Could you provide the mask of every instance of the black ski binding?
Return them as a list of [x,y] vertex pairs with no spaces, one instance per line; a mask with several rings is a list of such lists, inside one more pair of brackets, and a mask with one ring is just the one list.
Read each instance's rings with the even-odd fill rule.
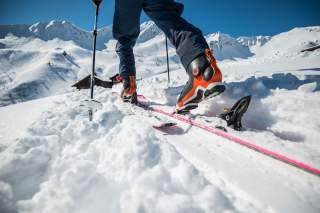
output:
[[242,117],[247,110],[251,100],[251,96],[246,96],[237,101],[232,107],[232,108],[221,114],[218,116],[227,122],[227,126],[233,126],[233,129],[240,131],[242,128],[242,121],[241,123]]

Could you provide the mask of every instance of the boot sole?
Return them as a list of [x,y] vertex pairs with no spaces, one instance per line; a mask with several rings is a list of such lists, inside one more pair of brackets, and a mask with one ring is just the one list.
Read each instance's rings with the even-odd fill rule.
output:
[[206,90],[205,92],[201,89],[198,90],[197,93],[196,97],[193,99],[193,103],[186,104],[183,108],[177,109],[176,110],[177,113],[180,114],[187,114],[192,110],[197,108],[199,103],[203,101],[214,97],[224,92],[226,88],[223,84],[219,83],[211,86],[211,88]]
[[133,104],[137,104],[138,103],[136,91],[133,95],[129,96],[122,97],[123,102],[127,102]]
[[216,85],[211,88],[206,90],[204,94],[204,99],[202,100],[206,99],[209,99],[218,95],[224,92],[226,88],[223,84],[218,84]]

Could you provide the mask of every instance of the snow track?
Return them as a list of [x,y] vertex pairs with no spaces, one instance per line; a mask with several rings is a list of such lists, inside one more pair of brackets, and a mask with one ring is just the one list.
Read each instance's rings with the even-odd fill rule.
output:
[[[205,131],[179,122],[179,127],[181,127],[180,134],[175,134],[173,129],[170,134],[164,135],[171,144],[175,146],[180,153],[193,164],[196,168],[200,170],[211,183],[225,187],[232,195],[235,200],[236,205],[237,199],[242,198],[256,204],[262,201],[260,208],[283,212],[317,212],[320,208],[318,201],[320,191],[320,187],[315,185],[319,182],[320,178],[270,158],[264,156],[256,152],[232,143],[226,139],[209,134]],[[186,131],[186,135],[181,133]]]

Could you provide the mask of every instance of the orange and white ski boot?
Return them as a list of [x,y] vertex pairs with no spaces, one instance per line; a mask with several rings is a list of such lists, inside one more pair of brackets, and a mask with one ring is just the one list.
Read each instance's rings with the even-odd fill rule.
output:
[[178,99],[176,106],[176,113],[183,114],[189,113],[189,111],[198,107],[198,103],[206,99],[216,96],[224,92],[225,88],[222,82],[222,75],[220,70],[217,65],[216,61],[210,49],[206,49],[204,53],[200,55],[196,58],[189,64],[187,68],[187,72],[189,76],[189,80],[186,84],[181,93]]
[[123,78],[123,87],[121,93],[121,99],[125,102],[129,102],[135,104],[139,101],[137,101],[136,84],[136,80],[135,76],[130,76],[127,78]]

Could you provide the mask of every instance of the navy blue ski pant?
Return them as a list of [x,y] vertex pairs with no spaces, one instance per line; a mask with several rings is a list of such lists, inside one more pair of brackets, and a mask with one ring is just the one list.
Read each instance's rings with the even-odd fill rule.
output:
[[173,0],[115,0],[115,11],[113,23],[113,36],[117,41],[116,51],[120,59],[120,75],[125,78],[131,75],[135,75],[136,73],[135,63],[133,49],[140,31],[140,16],[142,9],[146,13],[165,34],[173,45],[175,46],[178,54],[184,67],[186,68],[192,60],[202,53],[208,46],[202,34],[201,30],[189,23],[181,17],[184,5]]

